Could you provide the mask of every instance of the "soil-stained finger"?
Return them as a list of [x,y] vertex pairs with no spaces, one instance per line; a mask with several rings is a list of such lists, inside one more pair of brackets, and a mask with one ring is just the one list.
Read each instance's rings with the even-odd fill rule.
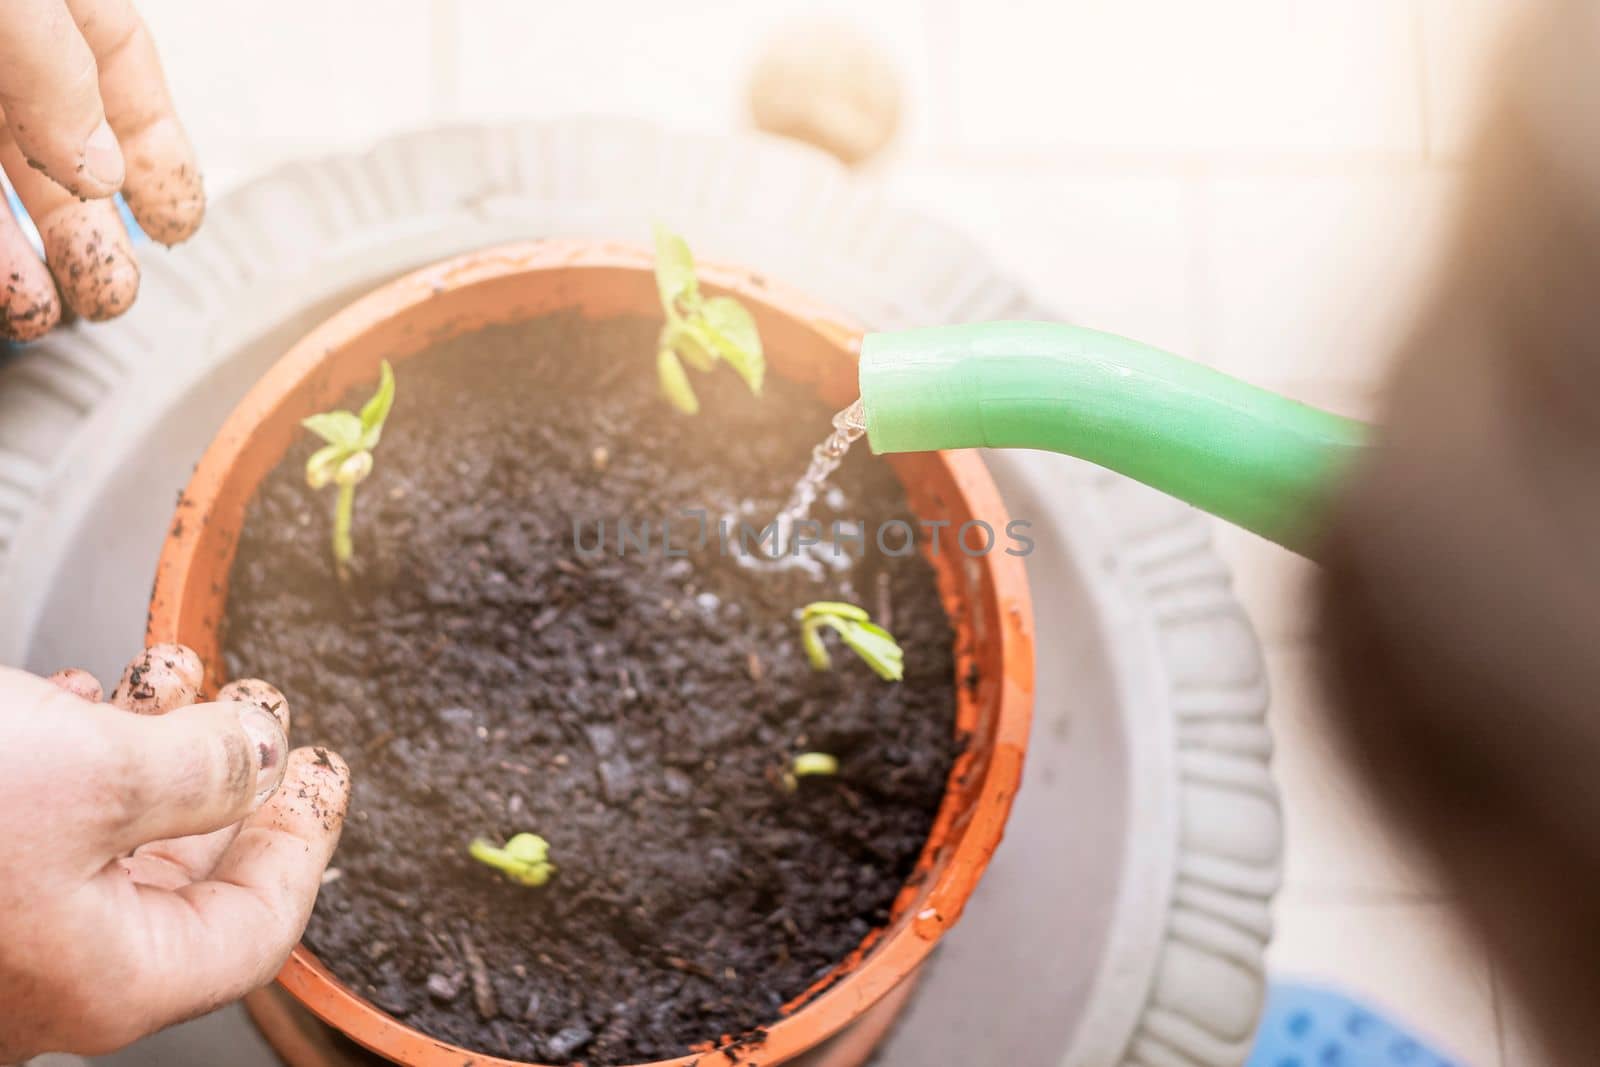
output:
[[122,314],[133,304],[139,290],[140,272],[128,235],[113,203],[102,200],[68,204],[48,214],[40,227],[49,266],[70,309],[89,321],[104,321]]
[[[337,843],[349,802],[350,774],[338,755],[323,749],[301,749],[290,753],[284,784],[264,806],[244,820],[239,832],[216,865],[213,879],[182,886],[169,894],[141,889],[135,898],[128,895],[129,869],[112,865],[98,886],[112,902],[98,913],[117,916],[114,928],[89,933],[106,938],[107,971],[128,974],[128,995],[118,1006],[164,1024],[193,1016],[196,1004],[213,1005],[232,1000],[270,981],[302,934],[320,887],[322,874]],[[142,912],[130,921],[124,905],[134,898]],[[127,928],[143,931],[138,939],[126,937]],[[163,946],[160,954],[147,951],[150,944]]]
[[87,671],[77,668],[68,668],[56,672],[49,677],[49,681],[61,688],[91,703],[101,703],[104,698],[103,688],[97,679]]
[[190,237],[202,222],[205,206],[203,183],[194,149],[175,111],[154,41],[130,0],[68,0],[72,14],[98,64],[100,89],[108,119],[120,142],[127,166],[122,192],[139,224],[151,238],[169,246]]
[[124,180],[124,161],[102,106],[95,59],[80,30],[62,0],[7,0],[4,7],[5,33],[0,35],[0,102],[5,106],[9,131],[23,147],[29,166],[35,167],[78,197],[110,197]]
[[5,280],[0,292],[0,336],[17,341],[30,341],[43,336],[59,322],[61,313],[60,301],[55,282],[8,208],[0,208],[0,276]]
[[180,644],[156,644],[147,649],[129,663],[112,695],[111,704],[138,714],[157,715],[196,702],[203,677],[203,666],[198,655],[192,650]]
[[[163,840],[143,845],[121,862],[128,874],[138,883],[164,889],[172,889],[209,877],[220,858],[236,838],[240,823],[211,833]],[[243,679],[228,683],[217,693],[217,701],[253,704],[273,715],[287,736],[290,727],[289,703],[275,687],[257,679]],[[191,672],[188,677],[198,689],[200,665],[199,657],[184,646],[154,646],[152,652],[164,647],[179,650],[184,654],[183,666]]]
[[67,305],[80,316],[97,322],[126,312],[137,295],[140,275],[129,238],[112,200],[80,201],[43,174],[30,168],[10,135],[0,134],[0,163],[39,231],[43,242],[47,264]]
[[290,732],[291,720],[288,702],[281,692],[266,682],[256,679],[241,679],[229,683],[220,690],[216,698],[218,702],[234,701],[255,704],[275,716],[286,734]]

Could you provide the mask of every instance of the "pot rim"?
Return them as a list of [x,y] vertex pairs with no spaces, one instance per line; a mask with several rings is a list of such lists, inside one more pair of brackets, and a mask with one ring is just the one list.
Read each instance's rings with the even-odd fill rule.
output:
[[[999,843],[1020,778],[1032,710],[1033,658],[1031,599],[1021,558],[993,552],[981,557],[1002,624],[982,639],[1000,644],[997,708],[990,757],[977,784],[959,836],[917,914],[872,933],[829,976],[785,1007],[786,1014],[766,1026],[762,1043],[738,1048],[746,1064],[778,1064],[845,1029],[924,962],[943,933],[953,926]],[[346,305],[291,346],[238,403],[205,452],[180,499],[180,518],[201,521],[175,522],[162,549],[152,596],[146,643],[177,640],[184,620],[184,586],[202,562],[200,529],[242,457],[256,447],[255,432],[305,380],[370,331],[402,321],[441,294],[511,277],[584,269],[653,273],[653,253],[640,246],[618,242],[563,238],[509,243],[459,254],[391,280]],[[437,1040],[401,1022],[354,994],[302,943],[295,946],[276,981],[318,1017],[367,1048],[401,1063],[531,1067]],[[697,261],[700,282],[793,322],[855,360],[863,330],[797,292],[745,268]],[[997,488],[975,450],[936,453],[972,513],[1002,517],[1006,514]],[[951,801],[961,774],[971,769],[964,756],[955,765],[917,868],[920,873],[950,830]],[[711,1053],[703,1051],[636,1067],[693,1067]],[[970,622],[953,617],[958,634]]]

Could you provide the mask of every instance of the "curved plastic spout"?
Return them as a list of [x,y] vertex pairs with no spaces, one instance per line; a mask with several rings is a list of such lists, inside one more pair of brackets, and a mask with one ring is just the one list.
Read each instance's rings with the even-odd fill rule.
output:
[[870,447],[876,453],[972,447],[1035,448],[1077,456],[1132,478],[1304,554],[1316,541],[1332,497],[1369,435],[1366,424],[1306,406],[1158,349],[1117,336],[1070,325],[1036,322],[999,322],[869,334],[862,344],[859,378]]

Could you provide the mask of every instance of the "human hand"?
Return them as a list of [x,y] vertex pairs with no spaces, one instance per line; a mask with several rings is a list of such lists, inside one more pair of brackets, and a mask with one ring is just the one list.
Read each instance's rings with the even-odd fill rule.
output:
[[84,671],[62,671],[48,680],[0,667],[0,902],[0,1064],[51,1050],[93,1055],[112,1051],[162,1027],[209,1011],[269,982],[303,932],[348,805],[349,773],[340,757],[320,748],[287,750],[288,709],[280,693],[263,682],[241,681],[225,686],[214,703],[194,704],[202,676],[200,658],[182,645],[156,645],[130,663],[109,704],[102,704],[100,686]]
[[61,299],[81,317],[100,321],[121,314],[133,303],[140,271],[111,195],[120,189],[141,227],[155,240],[168,245],[184,240],[198,227],[204,212],[204,189],[193,149],[174,112],[155,47],[131,0],[9,0],[0,11],[0,164],[41,235],[48,264],[40,262],[10,211],[0,211],[0,335],[19,340],[40,338],[61,320]]

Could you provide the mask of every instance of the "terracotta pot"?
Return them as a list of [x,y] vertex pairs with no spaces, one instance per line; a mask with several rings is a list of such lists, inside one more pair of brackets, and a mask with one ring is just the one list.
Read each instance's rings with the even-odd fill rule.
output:
[[[302,431],[298,419],[337,401],[350,386],[376,381],[380,359],[398,362],[444,338],[569,308],[591,317],[660,313],[649,251],[625,244],[562,240],[507,245],[453,258],[392,281],[339,312],[292,347],[243,399],[208,448],[183,495],[160,560],[150,611],[149,641],[180,641],[196,649],[208,665],[210,692],[222,684],[219,632],[238,532],[252,493]],[[896,899],[891,925],[870,935],[829,977],[788,1005],[759,1047],[740,1047],[738,1062],[763,1067],[789,1062],[814,1048],[832,1063],[860,1062],[866,1048],[841,1059],[833,1050],[868,1044],[885,1028],[884,1013],[870,1010],[906,982],[959,917],[1000,838],[1020,777],[1031,714],[1033,675],[1032,610],[1021,559],[998,552],[974,559],[946,546],[932,561],[956,634],[956,679],[976,679],[957,686],[957,730],[969,742],[950,773],[949,786],[915,873]],[[755,313],[774,373],[812,385],[827,403],[840,408],[856,397],[855,356],[861,331],[753,272],[705,264],[700,272],[704,286],[738,296]],[[509,1067],[507,1061],[449,1046],[397,1021],[348,990],[303,944],[295,949],[277,979],[284,989],[318,1017],[375,1053],[414,1067]],[[954,452],[895,456],[891,460],[918,516],[959,524],[977,518],[1003,530],[1007,519],[998,493],[977,453]],[[688,1067],[702,1057],[691,1054],[656,1066]]]

